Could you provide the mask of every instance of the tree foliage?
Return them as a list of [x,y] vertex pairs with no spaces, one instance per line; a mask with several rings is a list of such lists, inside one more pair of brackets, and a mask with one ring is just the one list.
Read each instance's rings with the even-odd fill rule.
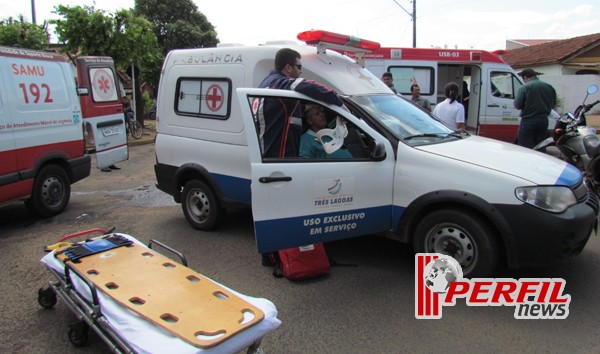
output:
[[163,53],[167,54],[171,49],[206,47],[214,47],[218,43],[217,34],[214,27],[202,13],[198,11],[196,4],[190,0],[172,0],[167,2],[160,0],[136,0],[136,4],[135,9],[136,15],[145,17],[153,24],[155,33],[159,43],[163,48]]
[[150,74],[150,72],[159,70],[162,61],[161,50],[152,29],[152,24],[145,19],[133,16],[133,10],[120,10],[114,15],[90,6],[77,6],[73,7],[58,5],[55,12],[63,18],[51,21],[56,25],[57,40],[63,44],[62,51],[84,55],[102,55],[112,57],[119,69],[124,70],[133,63],[138,67],[142,66],[145,68],[141,72],[151,76],[145,79],[155,80],[156,73]]
[[156,87],[158,81],[158,77],[163,60],[160,47],[152,29],[152,24],[143,18],[134,16],[133,10],[120,10],[114,15],[90,6],[78,6],[72,7],[59,5],[55,7],[55,12],[63,18],[51,22],[57,25],[55,30],[59,41],[63,44],[62,51],[84,55],[111,56],[119,70],[131,72],[129,68],[134,67],[136,76],[135,96],[137,116],[142,117],[142,97],[139,88],[139,83],[145,81]]
[[22,15],[17,19],[10,17],[0,21],[0,45],[11,46],[17,46],[22,48],[44,50],[49,48],[49,36],[46,23],[39,26],[25,21]]

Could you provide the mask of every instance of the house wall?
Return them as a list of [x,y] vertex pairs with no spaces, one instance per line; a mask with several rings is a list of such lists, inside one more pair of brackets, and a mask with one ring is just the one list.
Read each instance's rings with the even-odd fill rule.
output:
[[[559,100],[559,107],[555,108],[558,113],[563,114],[569,112],[573,112],[576,107],[581,104],[586,96],[588,87],[593,84],[600,85],[600,75],[546,75],[545,71],[537,70],[545,74],[538,77],[543,81],[546,81],[554,87],[557,93]],[[590,96],[586,101],[586,103],[590,103],[600,99],[600,91],[595,94]],[[600,105],[598,105],[592,109],[591,114],[600,114]]]

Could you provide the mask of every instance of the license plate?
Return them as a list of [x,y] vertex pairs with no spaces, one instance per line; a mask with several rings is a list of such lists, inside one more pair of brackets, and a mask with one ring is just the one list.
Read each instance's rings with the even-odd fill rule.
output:
[[102,128],[102,132],[104,136],[109,136],[116,135],[120,133],[120,127],[118,126],[111,126],[113,127],[108,127]]

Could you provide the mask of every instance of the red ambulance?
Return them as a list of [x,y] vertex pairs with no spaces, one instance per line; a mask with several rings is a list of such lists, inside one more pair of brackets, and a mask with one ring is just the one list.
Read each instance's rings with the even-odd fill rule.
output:
[[93,141],[98,169],[128,159],[128,152],[122,102],[113,61],[110,57],[81,57],[76,60],[76,67],[66,58],[56,53],[0,46],[0,207],[18,201],[24,201],[29,210],[38,217],[50,217],[61,213],[68,205],[72,184],[90,175],[91,157],[86,152],[86,137]]

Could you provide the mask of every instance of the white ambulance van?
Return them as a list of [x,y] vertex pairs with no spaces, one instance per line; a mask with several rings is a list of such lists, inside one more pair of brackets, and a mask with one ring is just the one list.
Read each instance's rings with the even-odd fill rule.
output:
[[[489,276],[502,261],[512,267],[548,264],[581,252],[596,225],[598,198],[589,191],[578,169],[552,157],[497,140],[455,133],[404,98],[394,94],[380,79],[351,59],[327,48],[361,51],[379,46],[375,43],[321,31],[302,32],[298,38],[312,45],[283,43],[249,47],[238,46],[171,51],[166,58],[159,87],[155,170],[158,188],[173,196],[191,225],[200,230],[215,229],[226,216],[226,208],[246,205],[252,208],[257,246],[261,252],[370,234],[383,234],[403,242],[413,242],[415,251],[448,253],[459,261],[466,276]],[[257,103],[261,97],[321,105],[330,121],[339,118],[347,123],[346,147],[353,157],[342,159],[284,158],[264,158],[257,136]],[[256,88],[273,67],[276,51],[288,46],[302,54],[302,76],[335,89],[343,99],[348,110],[319,102],[293,91]]]
[[77,59],[77,69],[64,57],[54,53],[7,47],[0,47],[0,206],[23,200],[31,212],[39,217],[49,217],[61,213],[67,206],[70,199],[70,185],[90,175],[91,159],[85,152],[84,123],[88,124],[90,137],[94,137],[98,168],[128,159],[128,154],[122,106],[112,59],[105,57],[84,57]]
[[[449,82],[455,82],[461,90],[460,99],[465,106],[466,126],[469,132],[482,136],[516,143],[520,110],[514,108],[513,101],[523,82],[513,69],[496,54],[481,50],[418,48],[380,48],[370,53],[365,54],[365,67],[379,78],[386,71],[392,73],[394,85],[398,93],[408,98],[411,97],[411,84],[419,84],[421,96],[429,101],[432,107],[445,100],[444,87]],[[549,129],[553,129],[558,115],[554,110],[549,118]]]

